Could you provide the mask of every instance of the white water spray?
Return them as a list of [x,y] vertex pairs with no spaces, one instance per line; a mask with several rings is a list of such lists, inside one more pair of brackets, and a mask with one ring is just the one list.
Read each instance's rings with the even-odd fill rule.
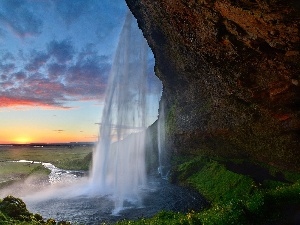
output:
[[162,101],[160,105],[159,114],[159,116],[157,128],[157,134],[158,160],[159,163],[158,172],[161,177],[161,178],[166,179],[168,178],[169,170],[168,162],[167,158],[166,149],[166,138],[165,119],[165,111],[164,102]]
[[131,13],[128,13],[121,34],[114,60],[108,84],[100,129],[100,136],[99,141],[93,155],[93,162],[92,171],[90,179],[90,188],[92,194],[112,194],[114,198],[116,211],[122,209],[125,200],[140,204],[139,188],[146,185],[145,158],[145,129],[148,124],[147,117],[147,109],[148,109],[146,92],[147,88],[147,66],[148,46]]

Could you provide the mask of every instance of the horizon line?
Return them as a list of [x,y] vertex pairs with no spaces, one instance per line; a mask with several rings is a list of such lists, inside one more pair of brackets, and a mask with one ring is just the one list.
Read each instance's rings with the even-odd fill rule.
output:
[[94,144],[98,142],[96,141],[87,142],[81,141],[83,142],[78,141],[80,142],[50,142],[52,143],[45,142],[41,142],[25,143],[0,143],[0,146],[11,146],[24,145],[22,146],[27,145],[31,145],[35,146],[34,145],[38,146],[45,145],[74,145],[78,144],[76,145],[85,144]]

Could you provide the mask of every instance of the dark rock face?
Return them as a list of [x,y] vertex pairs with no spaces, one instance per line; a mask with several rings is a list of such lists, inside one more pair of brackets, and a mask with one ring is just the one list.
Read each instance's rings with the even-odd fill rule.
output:
[[300,170],[300,34],[300,4],[298,0],[238,0],[126,0],[129,7],[138,20],[139,25],[155,55],[156,63],[156,75],[162,80],[164,88],[163,98],[168,110],[167,127],[174,153],[198,154],[202,153],[230,157],[245,157],[289,169]]

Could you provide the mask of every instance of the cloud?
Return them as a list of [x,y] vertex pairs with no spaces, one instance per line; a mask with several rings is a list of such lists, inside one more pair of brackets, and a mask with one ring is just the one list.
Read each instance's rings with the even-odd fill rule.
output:
[[56,130],[52,130],[59,133],[66,131],[65,130],[59,129],[58,129]]
[[0,16],[0,22],[9,30],[14,34],[21,38],[29,36],[37,35],[41,33],[43,22],[42,24],[42,20],[37,17],[33,12],[29,10],[26,4],[27,1],[21,0],[5,0],[1,1]]
[[[99,54],[96,45],[90,43],[77,52],[68,38],[61,41],[53,40],[49,42],[44,50],[32,51],[28,54],[24,53],[7,54],[4,52],[0,53],[0,59],[3,58],[7,61],[0,62],[0,97],[1,102],[0,107],[14,107],[19,106],[42,107],[67,109],[69,101],[82,101],[101,100],[104,96],[109,74],[111,67],[111,60],[109,56]],[[154,62],[153,58],[149,57],[149,62],[150,66],[147,71],[150,76],[148,82],[148,91],[153,93],[161,91],[161,87],[157,88],[160,82],[154,75],[153,66]]]
[[6,75],[2,75],[1,77],[3,81],[3,82],[0,83],[1,89],[4,90],[11,88],[14,86],[14,82],[10,81]]
[[7,80],[8,76],[3,74],[0,76],[2,80],[3,81]]
[[108,74],[111,66],[107,63],[97,60],[98,56],[93,58],[90,57],[86,59],[82,59],[81,61],[77,61],[77,63],[69,68],[65,78],[65,82],[67,83],[66,88],[66,92],[71,96],[82,97],[83,100],[99,99],[104,93],[106,87]]
[[[76,101],[99,100],[103,95],[105,91],[108,76],[110,68],[109,57],[98,55],[95,45],[89,44],[77,53],[69,40],[65,40],[59,42],[54,40],[49,43],[44,51],[31,51],[28,58],[27,54],[13,55],[2,54],[2,58],[10,59],[14,59],[14,63],[9,62],[5,64],[0,64],[0,96],[2,101],[0,107],[14,107],[18,105],[46,107],[53,107],[65,109],[69,101]],[[24,58],[28,60],[16,68],[15,64],[20,61],[23,62]]]
[[60,77],[64,76],[65,72],[66,72],[67,66],[65,65],[63,65],[55,63],[52,63],[47,65],[48,76],[51,80],[55,80],[59,78]]
[[[70,43],[65,40],[60,42],[51,41],[48,48],[43,51],[33,51],[28,58],[27,63],[20,67],[16,67],[14,63],[0,64],[0,85],[1,87],[0,92],[1,102],[0,107],[14,107],[18,105],[46,107],[54,107],[63,109],[70,108],[67,106],[70,101],[83,101],[100,100],[104,95],[111,67],[110,60],[108,56],[98,54],[95,45],[89,44],[79,52],[76,52]],[[150,66],[147,73],[151,75],[148,81],[148,92],[161,92],[160,81],[154,76],[153,65],[153,59],[149,59]],[[15,58],[16,63],[20,60],[20,56],[5,56],[8,58]],[[60,52],[58,45],[67,51]]]
[[94,0],[71,0],[73,1],[67,0],[53,0],[53,2],[57,11],[59,14],[63,19],[67,25],[70,25],[81,17],[81,15],[86,14],[89,10],[92,3],[94,4],[97,3],[92,1]]
[[36,75],[30,77],[24,82],[20,85],[17,93],[21,93],[25,95],[26,96],[30,96],[34,99],[39,99],[47,103],[48,104],[58,105],[59,106],[63,101],[67,100],[65,96],[64,97],[64,92],[65,86],[61,83],[56,81],[52,81],[49,79],[40,74],[34,74]]
[[16,96],[18,97],[10,96],[2,96],[0,93],[0,108],[16,108],[21,106],[33,107],[53,108],[62,108],[66,109],[70,107],[66,107],[60,106],[58,105],[48,104],[45,102],[38,100],[40,99],[35,99],[24,97]]
[[96,52],[97,47],[96,45],[92,43],[88,43],[78,54],[78,61],[80,61],[88,59],[97,58],[97,60],[105,62],[107,62],[109,61],[109,57],[105,55],[103,55],[99,56],[97,50]]
[[25,80],[24,79],[28,76],[23,72],[16,72],[18,73],[14,73],[13,75],[17,81]]
[[[78,101],[99,100],[103,98],[111,65],[111,55],[124,17],[126,5],[123,0],[42,0],[0,0],[0,43],[4,43],[0,50],[0,107],[15,107],[20,106],[37,107],[54,107],[63,109],[68,108],[69,101]],[[106,42],[98,42],[100,37]]]
[[32,72],[37,72],[40,68],[41,67],[47,62],[50,57],[49,58],[49,54],[46,53],[33,51],[31,54],[31,58],[30,61],[25,67],[26,70]]
[[55,58],[58,63],[63,64],[73,59],[73,55],[75,54],[74,46],[73,48],[71,41],[67,39],[63,40],[64,41],[59,42],[55,40],[51,41],[48,45],[48,54]]
[[9,78],[5,81],[1,83],[2,88],[0,91],[0,107],[33,106],[52,108],[61,108],[63,109],[70,108],[62,104],[68,100],[64,95],[64,86],[61,82],[52,81],[47,78],[45,78],[42,74],[36,73],[28,77],[24,72],[21,71],[16,73],[11,74]]
[[3,74],[7,74],[11,72],[15,69],[15,65],[14,63],[2,64],[0,62],[0,69]]
[[[67,65],[70,65],[73,58],[76,53],[72,44],[70,40],[66,39],[60,41],[52,40],[47,46],[47,50],[43,51],[37,51],[33,50],[30,54],[28,61],[25,67],[26,70],[30,72],[38,72],[44,65],[46,70],[47,69],[50,74],[51,78],[56,78],[65,71]],[[26,56],[25,58],[23,53],[20,57],[22,60],[26,60]]]
[[0,38],[5,37],[5,31],[4,30],[0,28]]
[[6,61],[10,61],[8,60],[13,61],[15,60],[15,59],[14,55],[10,52],[6,52],[2,55],[1,60],[2,62]]
[[99,100],[104,94],[111,65],[110,65],[108,57],[103,55],[99,55],[94,44],[87,44],[78,54],[74,63],[68,67],[65,74],[64,79],[66,94],[75,98],[83,100]]

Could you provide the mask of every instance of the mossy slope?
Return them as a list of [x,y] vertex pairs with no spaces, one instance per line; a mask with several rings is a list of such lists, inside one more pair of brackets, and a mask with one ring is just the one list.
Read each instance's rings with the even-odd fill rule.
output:
[[[193,224],[218,225],[237,224],[241,225],[264,224],[291,224],[295,225],[300,223],[298,214],[300,210],[300,183],[299,174],[283,171],[280,179],[272,174],[278,173],[277,169],[268,167],[264,168],[269,172],[269,176],[264,176],[260,179],[256,176],[246,175],[242,173],[238,173],[228,169],[229,161],[222,159],[210,159],[206,157],[195,157],[197,158],[184,160],[173,172],[172,180],[182,185],[192,187],[204,195],[212,205],[203,211],[198,212],[192,211],[186,214],[175,212],[161,212],[154,217],[149,219],[144,219],[137,221],[121,221],[117,223],[122,225],[127,224]],[[241,161],[230,161],[230,164],[243,165]]]

